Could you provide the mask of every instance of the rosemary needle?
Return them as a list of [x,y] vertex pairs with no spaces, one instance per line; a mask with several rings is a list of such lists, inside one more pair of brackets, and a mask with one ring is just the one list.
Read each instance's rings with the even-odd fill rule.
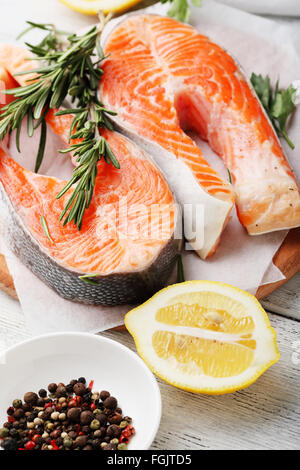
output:
[[54,242],[50,235],[47,223],[45,218],[42,214],[41,219],[41,221],[42,227],[47,237],[51,243],[55,243]]
[[97,282],[92,280],[91,278],[96,277],[98,277],[98,274],[87,274],[85,275],[79,276],[79,279],[83,281],[92,285],[98,285],[98,283]]
[[180,254],[178,255],[177,266],[177,283],[185,282],[184,270],[183,266],[182,255]]
[[228,175],[229,183],[232,184],[232,176],[230,171],[228,167],[227,169]]

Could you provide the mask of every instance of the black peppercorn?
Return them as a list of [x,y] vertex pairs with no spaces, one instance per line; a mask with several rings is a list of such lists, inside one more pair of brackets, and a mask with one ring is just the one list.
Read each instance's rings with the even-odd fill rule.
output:
[[31,414],[27,416],[27,421],[29,422],[33,422],[35,418],[35,417],[34,413],[31,413]]
[[17,408],[19,409],[16,409],[13,415],[16,420],[17,420],[21,419],[24,415],[24,410],[21,408]]
[[[91,397],[92,393],[89,391],[82,396],[84,397],[82,397],[84,402],[86,402],[90,403],[91,399]],[[86,390],[88,390],[87,388]]]
[[89,434],[90,432],[90,427],[88,425],[84,425],[83,427],[82,425],[81,431],[85,434]]
[[84,395],[86,391],[86,387],[85,386],[82,382],[79,382],[74,385],[73,390],[75,394],[80,396]]
[[41,398],[45,398],[47,395],[47,391],[44,389],[40,389],[38,393]]
[[121,429],[116,425],[110,425],[107,429],[107,436],[115,437],[119,437],[121,433]]
[[80,420],[81,424],[86,425],[90,424],[91,422],[94,418],[94,416],[92,412],[88,410],[84,411],[83,411],[80,416]]
[[81,435],[83,436],[78,436],[75,440],[75,446],[81,447],[81,448],[85,446],[87,442],[87,436]]
[[76,407],[74,408],[70,408],[67,413],[67,416],[69,420],[74,422],[78,422],[80,418],[81,410],[81,409]]
[[114,397],[110,396],[104,400],[104,406],[107,408],[111,409],[115,409],[117,406],[117,399]]
[[24,411],[25,412],[30,411],[31,409],[31,405],[28,403],[24,403],[22,406],[22,408]]
[[53,383],[50,383],[48,386],[48,391],[51,393],[55,393],[57,388],[57,384]]
[[18,433],[17,429],[13,428],[12,428],[9,433],[11,437],[14,437],[18,435]]
[[104,390],[100,392],[100,399],[103,401],[107,399],[110,395],[110,393],[108,391]]
[[84,377],[80,377],[78,380],[78,382],[85,384],[86,384],[86,379]]
[[56,397],[65,397],[67,395],[67,391],[65,386],[61,385],[60,384],[57,388],[55,393]]
[[104,450],[116,450],[116,445],[114,444],[108,443],[104,448]]
[[8,438],[3,441],[2,446],[4,450],[15,451],[18,449],[18,445],[16,440],[12,438]]
[[109,416],[108,419],[109,423],[112,424],[118,424],[116,425],[120,424],[120,423],[123,419],[121,414],[117,413],[114,414]]
[[36,403],[38,399],[38,395],[36,393],[32,392],[28,392],[24,395],[24,399],[25,403],[32,405],[36,404]]
[[66,387],[66,390],[68,394],[72,394],[73,392],[73,386],[74,386],[76,382],[76,380],[74,384],[69,383]]
[[107,422],[107,416],[103,413],[99,414],[98,413],[95,417],[100,423],[101,426],[105,426]]
[[93,439],[92,442],[92,447],[95,448],[99,448],[101,443],[101,440],[99,439]]

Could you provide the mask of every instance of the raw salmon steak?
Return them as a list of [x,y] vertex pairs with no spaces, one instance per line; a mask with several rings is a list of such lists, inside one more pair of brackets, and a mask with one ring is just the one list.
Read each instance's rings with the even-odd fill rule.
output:
[[[105,53],[109,55],[104,65],[104,74],[101,84],[101,98],[108,107],[118,112],[116,123],[134,138],[138,138],[151,149],[151,143],[162,151],[151,152],[159,165],[164,171],[180,202],[199,202],[204,204],[206,217],[205,244],[199,255],[204,257],[208,255],[221,232],[231,205],[232,197],[231,191],[205,161],[200,151],[183,131],[190,130],[196,131],[224,161],[232,176],[236,197],[237,211],[240,221],[251,235],[300,226],[300,201],[299,188],[275,132],[254,92],[235,61],[226,51],[193,28],[169,18],[152,15],[138,14],[128,16],[107,32],[104,44]],[[179,169],[176,175],[176,164],[171,168],[172,156],[184,163],[190,174],[190,182]],[[191,188],[195,188],[192,199],[188,201],[186,195]]]
[[[69,193],[57,201],[56,196],[66,183],[56,178],[37,174],[23,168],[1,149],[0,154],[0,192],[9,209],[10,217],[7,236],[12,249],[34,273],[64,298],[89,304],[113,305],[137,302],[148,297],[164,286],[174,266],[178,251],[178,241],[174,240],[175,207],[172,193],[160,172],[144,153],[124,137],[116,133],[106,131],[105,137],[120,161],[121,169],[117,170],[112,166],[99,162],[93,201],[85,213],[81,232],[72,223],[65,226],[58,219],[70,195]],[[41,221],[41,216],[45,217],[51,241],[44,230]],[[86,282],[79,277],[86,274],[92,275]]]
[[[177,214],[174,197],[163,175],[151,158],[133,142],[116,132],[102,130],[100,134],[105,137],[120,163],[120,170],[100,160],[91,206],[85,211],[81,230],[72,224],[63,225],[58,219],[72,192],[72,188],[60,199],[55,198],[66,182],[54,177],[37,174],[25,169],[10,156],[5,149],[0,148],[0,195],[9,210],[9,219],[6,225],[6,234],[10,246],[27,267],[61,296],[69,300],[88,304],[115,305],[139,302],[146,299],[165,285],[176,263],[180,242],[175,236]],[[26,51],[22,48],[7,45],[0,48],[0,68],[1,90],[19,86],[13,77],[17,71],[28,70],[33,64],[25,61]],[[69,130],[72,119],[71,115],[57,116],[52,109],[47,116],[48,127],[62,140],[61,148],[68,145]],[[23,85],[32,75],[22,75],[15,78]],[[11,100],[11,95],[2,95],[2,106]],[[69,159],[69,155],[58,154],[57,159]],[[41,216],[45,218],[47,229],[42,225]],[[34,150],[32,159],[37,154]],[[83,280],[83,275],[89,275]]]

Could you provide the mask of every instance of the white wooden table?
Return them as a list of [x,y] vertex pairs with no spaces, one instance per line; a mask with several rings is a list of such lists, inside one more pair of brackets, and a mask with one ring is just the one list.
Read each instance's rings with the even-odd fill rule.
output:
[[[160,429],[151,448],[156,449],[300,449],[300,274],[266,299],[263,305],[269,309],[268,311],[271,322],[276,331],[281,357],[279,363],[270,368],[257,382],[247,389],[228,395],[216,397],[197,395],[179,390],[158,379],[163,399],[163,413]],[[22,313],[17,301],[0,292],[0,351],[30,336],[30,332],[26,330]],[[133,340],[127,332],[109,332],[101,333],[135,350]],[[290,317],[298,315],[298,320]]]
[[[257,382],[247,389],[230,395],[215,397],[197,395],[181,391],[158,380],[163,398],[163,414],[160,429],[151,448],[156,449],[300,449],[300,274],[262,302],[268,312],[272,325],[276,329],[281,358],[280,362],[268,370]],[[60,7],[55,0],[1,0],[0,41],[8,36],[15,37],[15,33],[23,28],[24,18],[33,17],[30,11],[34,12],[34,21],[45,21],[45,7],[47,10],[47,21],[56,21],[67,29],[70,23],[79,27],[83,26],[83,20],[79,15],[71,14],[65,22],[60,15]],[[25,325],[19,303],[0,291],[0,351],[31,336]],[[129,334],[125,332],[104,332],[103,335],[114,339],[135,350],[133,342]],[[290,20],[294,28],[299,28],[300,20]]]

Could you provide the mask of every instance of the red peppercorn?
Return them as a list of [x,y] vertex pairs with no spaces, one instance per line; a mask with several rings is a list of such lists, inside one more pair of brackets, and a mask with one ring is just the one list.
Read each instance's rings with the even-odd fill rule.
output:
[[51,445],[53,448],[53,450],[59,450],[59,447],[57,445],[55,440],[51,440]]
[[82,397],[77,395],[76,397],[75,395],[75,400],[77,404],[77,406],[81,404],[82,402]]
[[48,408],[53,406],[52,401],[48,402],[44,405],[44,408]]
[[36,444],[32,441],[28,441],[25,445],[25,448],[26,450],[30,450],[34,449],[35,445]]
[[90,408],[92,411],[96,409],[98,407],[94,404],[96,403],[92,403],[90,406]]
[[71,399],[68,403],[68,408],[76,407],[77,405],[76,401],[75,399]]
[[39,434],[35,434],[32,439],[33,442],[36,443],[38,442],[41,437]]
[[81,429],[80,425],[79,424],[75,424],[74,429],[75,427],[75,431],[78,435]]
[[12,416],[8,416],[8,419],[7,419],[9,423],[14,423],[15,422],[15,418]]
[[94,380],[91,380],[88,386],[89,389],[92,390],[94,385]]
[[36,430],[29,430],[27,434],[27,437],[31,440],[33,440],[33,438],[36,432],[34,431]]

